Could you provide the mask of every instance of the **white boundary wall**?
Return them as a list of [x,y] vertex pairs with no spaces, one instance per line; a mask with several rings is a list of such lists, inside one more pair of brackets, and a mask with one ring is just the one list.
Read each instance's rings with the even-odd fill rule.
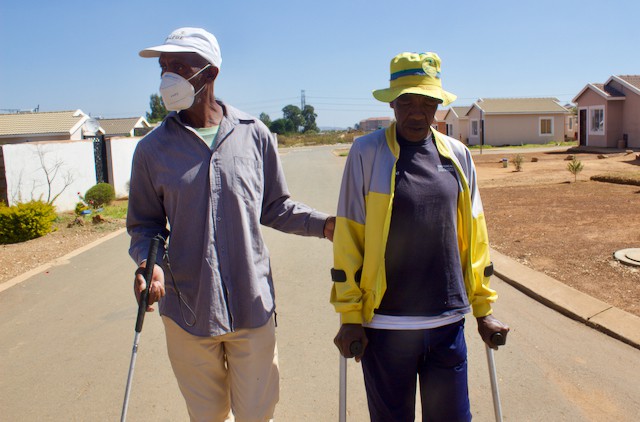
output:
[[[73,210],[79,200],[77,192],[85,193],[88,189],[96,184],[93,144],[89,139],[82,141],[68,141],[36,142],[2,145],[5,167],[5,172],[9,205],[14,205],[19,202],[26,202],[40,199],[44,201],[62,192],[54,203],[58,211],[64,211]],[[47,182],[47,178],[44,168],[48,169],[51,182]],[[69,180],[73,181],[65,188],[65,184]],[[56,167],[58,171],[54,174]]]
[[[41,160],[44,159],[44,167],[49,170],[51,182],[51,198],[62,191],[60,195],[54,202],[57,211],[66,211],[73,210],[79,201],[78,193],[84,195],[88,189],[96,184],[95,160],[92,140],[70,140],[68,141],[48,141],[1,145],[3,152],[9,205],[40,199],[47,202],[49,185]],[[133,154],[141,137],[123,137],[106,140],[107,158],[110,184],[114,187],[116,198],[128,197],[128,187],[131,171]],[[70,185],[64,189],[66,180],[73,180]],[[57,165],[58,171],[54,177],[53,172]]]
[[117,198],[124,197],[128,197],[129,191],[128,187],[131,173],[133,154],[137,145],[141,138],[139,137],[122,137],[120,138],[113,138],[107,141],[107,151],[109,163],[109,179],[114,187]]

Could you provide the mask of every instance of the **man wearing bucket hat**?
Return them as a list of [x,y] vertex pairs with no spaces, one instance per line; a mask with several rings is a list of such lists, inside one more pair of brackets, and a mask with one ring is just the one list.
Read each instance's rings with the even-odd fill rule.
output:
[[[438,106],[450,104],[457,97],[441,88],[441,59],[434,53],[401,53],[391,60],[390,87],[372,92],[376,99],[390,103],[397,120],[388,127],[358,138],[352,146],[344,170],[335,228],[332,303],[341,315],[341,327],[334,341],[342,355],[362,362],[371,421],[409,421],[415,418],[416,377],[420,378],[423,420],[444,421],[466,421],[471,419],[467,382],[467,362],[464,328],[465,314],[473,310],[481,337],[492,348],[497,348],[493,334],[505,336],[510,329],[493,317],[491,306],[498,296],[489,287],[489,278],[492,272],[486,228],[474,165],[469,150],[460,142],[430,128]],[[350,346],[360,343],[360,350]]]
[[165,258],[154,267],[150,290],[150,305],[157,300],[164,325],[170,361],[192,421],[219,421],[234,417],[236,421],[265,421],[272,418],[279,392],[279,378],[274,316],[275,310],[274,288],[268,254],[261,233],[260,224],[298,235],[332,238],[334,219],[290,198],[274,137],[261,121],[217,99],[214,94],[214,83],[220,71],[222,61],[218,42],[212,34],[200,28],[180,28],[170,34],[164,44],[142,50],[141,57],[158,57],[161,69],[160,93],[167,109],[172,111],[161,124],[140,141],[134,154],[131,178],[127,227],[131,237],[130,254],[140,267],[136,273],[134,289],[138,299],[145,286],[143,271],[151,239],[158,233],[169,241],[158,255]]

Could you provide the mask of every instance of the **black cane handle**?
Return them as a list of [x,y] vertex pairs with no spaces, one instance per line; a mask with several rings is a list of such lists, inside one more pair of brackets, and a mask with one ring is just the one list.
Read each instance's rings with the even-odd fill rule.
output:
[[161,237],[157,236],[151,240],[144,276],[146,285],[145,290],[141,292],[136,323],[135,331],[139,333],[141,332],[147,307],[148,307],[149,290],[156,261],[158,249]]

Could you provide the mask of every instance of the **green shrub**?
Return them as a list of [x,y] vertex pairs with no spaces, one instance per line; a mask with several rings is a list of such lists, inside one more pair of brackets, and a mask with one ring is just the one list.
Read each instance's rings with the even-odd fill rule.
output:
[[9,207],[0,204],[0,244],[5,244],[22,242],[43,236],[52,231],[52,224],[56,217],[55,209],[52,205],[42,201],[33,201],[22,203]]
[[95,209],[101,207],[101,206],[110,204],[115,198],[115,192],[113,186],[107,183],[98,183],[89,189],[86,193],[84,197],[84,201]]
[[82,215],[83,211],[88,210],[88,208],[84,202],[78,202],[74,210],[74,213],[77,217],[78,216]]
[[511,161],[514,166],[516,171],[518,172],[522,171],[522,165],[524,161],[524,156],[520,154],[516,154],[516,155],[512,157]]

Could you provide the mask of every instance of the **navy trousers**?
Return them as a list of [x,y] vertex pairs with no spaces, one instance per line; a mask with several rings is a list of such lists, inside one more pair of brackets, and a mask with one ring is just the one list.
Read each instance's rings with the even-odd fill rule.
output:
[[387,330],[366,328],[366,334],[369,342],[362,359],[362,364],[371,422],[402,422],[415,421],[416,382],[419,377],[423,421],[444,422],[471,421],[471,415],[468,394],[467,363],[467,350],[464,335],[464,319],[460,322],[433,329],[417,330]]

